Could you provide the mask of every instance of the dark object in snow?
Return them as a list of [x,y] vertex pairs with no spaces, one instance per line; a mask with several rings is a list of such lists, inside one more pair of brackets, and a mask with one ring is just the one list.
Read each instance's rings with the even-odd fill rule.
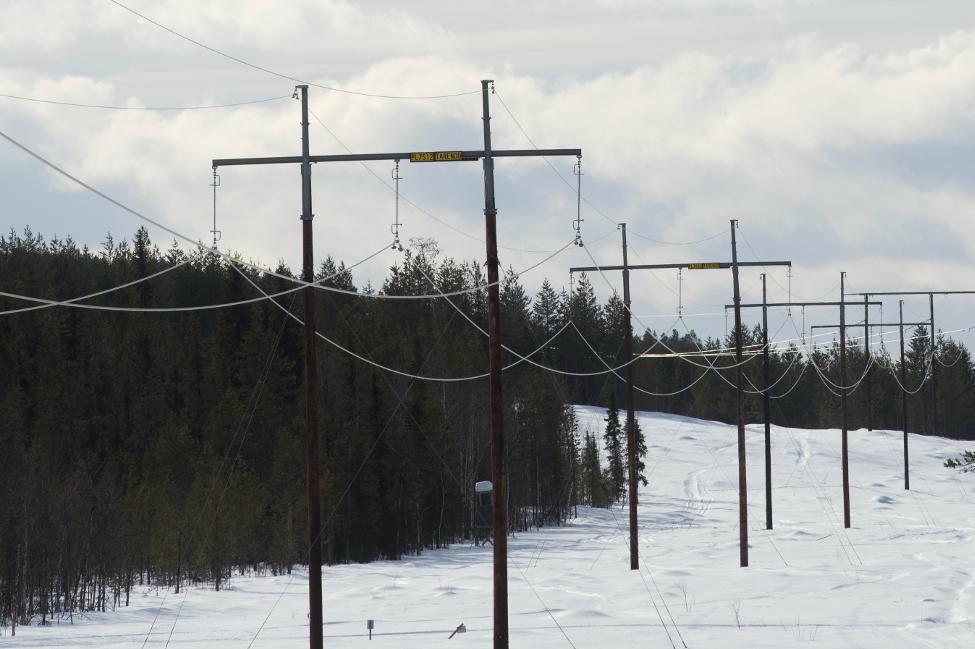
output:
[[372,637],[372,632],[374,628],[374,620],[370,619],[368,620],[367,621],[367,628],[369,632],[369,638],[371,641]]
[[466,627],[462,622],[450,635],[447,639],[452,639],[456,634],[461,633],[466,633]]

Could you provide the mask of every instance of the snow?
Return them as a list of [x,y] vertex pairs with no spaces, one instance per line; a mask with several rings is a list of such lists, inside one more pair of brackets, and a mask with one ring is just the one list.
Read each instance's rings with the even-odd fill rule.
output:
[[[852,530],[843,530],[839,431],[772,428],[775,530],[764,530],[763,432],[761,426],[748,426],[750,568],[738,568],[736,427],[669,415],[639,413],[640,423],[647,436],[650,486],[640,491],[641,571],[629,571],[626,511],[582,509],[570,524],[517,535],[510,541],[509,577],[511,646],[544,649],[570,647],[665,647],[686,645],[691,648],[824,646],[829,647],[955,647],[975,644],[975,508],[971,507],[975,476],[943,468],[942,461],[969,446],[940,438],[911,436],[911,492],[903,490],[901,433],[886,431],[850,431]],[[464,545],[403,560],[325,567],[326,647],[491,647],[491,549]],[[160,647],[199,648],[248,647],[266,617],[267,621],[253,647],[307,647],[306,574],[298,571],[291,577],[236,577],[220,592],[194,587],[178,595],[146,588],[134,593],[131,607],[44,627],[19,627],[15,639],[4,629],[3,647]],[[581,430],[601,431],[604,410],[580,406]],[[372,642],[367,638],[366,619],[376,620]],[[468,632],[446,638],[462,622]]]

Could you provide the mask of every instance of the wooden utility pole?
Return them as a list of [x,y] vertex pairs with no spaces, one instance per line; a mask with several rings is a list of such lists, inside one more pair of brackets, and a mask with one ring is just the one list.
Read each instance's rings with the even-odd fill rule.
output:
[[768,335],[767,300],[766,273],[761,273],[763,306],[762,310],[763,328],[763,412],[765,439],[765,481],[766,503],[766,529],[771,530],[773,526],[771,475],[771,445],[770,422],[770,380],[769,375],[770,355]]
[[629,491],[630,569],[639,570],[638,523],[637,507],[638,503],[638,440],[634,409],[632,324],[628,258],[626,236],[626,224],[622,222],[619,226],[622,236],[622,254],[623,264],[622,268],[624,303],[626,314],[624,341],[624,357],[627,361],[625,372],[626,381],[625,400],[627,411],[628,479]]
[[482,80],[482,98],[484,146],[483,167],[484,177],[486,252],[488,280],[488,310],[491,458],[492,463],[493,503],[493,531],[494,649],[506,649],[508,645],[507,554],[507,482],[505,463],[505,440],[503,427],[502,374],[500,328],[499,271],[497,244],[496,210],[494,188],[494,170],[492,153],[490,123],[489,90],[490,80]]
[[745,567],[749,566],[748,551],[747,481],[746,461],[742,353],[743,342],[742,337],[738,263],[737,258],[736,235],[737,219],[731,219],[731,226],[732,266],[733,284],[733,298],[735,322],[736,366],[736,401],[738,436],[739,510],[740,554],[740,566]]
[[[303,273],[305,304],[305,372],[308,498],[310,642],[311,649],[322,648],[321,533],[319,495],[317,415],[316,405],[317,384],[315,341],[314,276],[312,237],[311,163],[330,162],[396,161],[408,160],[412,163],[483,161],[485,198],[486,253],[489,283],[488,302],[490,429],[492,448],[494,570],[494,649],[508,649],[506,545],[507,535],[507,485],[504,458],[503,410],[501,372],[500,308],[499,304],[496,208],[494,186],[494,159],[500,157],[532,157],[581,156],[581,149],[536,149],[494,150],[491,145],[489,96],[493,81],[482,80],[482,95],[484,149],[478,150],[424,151],[357,154],[309,155],[307,86],[297,86],[302,102],[302,152],[300,156],[220,159],[213,160],[213,169],[223,166],[282,164],[300,164],[302,181]],[[328,449],[330,440],[326,434],[325,441]]]
[[867,427],[868,431],[872,431],[872,407],[871,378],[870,373],[871,369],[871,354],[869,312],[867,296],[864,296],[864,345],[866,369],[865,370],[865,394],[867,417]]
[[[682,269],[697,270],[735,269],[737,267],[791,266],[791,261],[773,261],[731,262],[694,262],[682,263],[629,265],[626,257],[625,226],[621,223],[621,229],[624,233],[624,265],[576,267],[570,268],[570,274],[578,272],[615,271],[624,271],[624,301],[627,310],[630,335],[624,338],[624,345],[628,345],[627,338],[631,340],[632,332],[630,319],[629,290],[629,270],[640,270]],[[630,507],[630,525],[631,569],[638,569],[638,544],[636,503],[631,498]],[[632,343],[626,348],[626,370],[625,379],[628,398],[633,394],[632,356]],[[628,440],[629,451],[628,460],[634,468],[631,478],[637,475],[635,469],[638,460],[636,443]],[[741,500],[739,507],[742,516],[747,517],[747,502]],[[630,491],[635,494],[636,490],[631,481]],[[635,416],[630,427],[635,432]],[[743,552],[747,555],[747,539]],[[736,369],[741,370],[740,359]],[[628,404],[628,423],[630,409]]]
[[848,450],[847,373],[846,357],[845,314],[845,305],[842,301],[845,297],[845,270],[841,275],[841,302],[839,306],[840,316],[840,381],[841,409],[841,448],[842,480],[844,511],[844,528],[850,528],[850,504],[849,481]]
[[902,397],[901,401],[902,411],[903,437],[904,475],[904,485],[905,490],[910,490],[909,473],[908,427],[907,411],[906,362],[904,336],[903,309],[904,300],[902,298],[899,302],[899,324],[900,366],[901,387]]
[[930,338],[931,352],[932,407],[933,423],[933,431],[935,435],[939,435],[938,418],[938,403],[937,376],[938,364],[936,359],[937,347],[937,339],[934,315],[933,293],[928,293],[929,302],[931,329],[931,340]]

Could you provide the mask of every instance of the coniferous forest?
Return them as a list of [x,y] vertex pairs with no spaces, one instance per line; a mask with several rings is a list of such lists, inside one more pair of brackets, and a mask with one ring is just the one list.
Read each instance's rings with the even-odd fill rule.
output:
[[[267,299],[208,311],[152,312],[147,309],[235,302],[261,296],[234,268],[204,253],[154,243],[141,228],[131,241],[108,238],[97,251],[25,231],[0,238],[0,289],[59,301],[124,284],[182,265],[169,273],[84,302],[142,311],[107,311],[0,300],[0,497],[0,624],[37,623],[126,605],[135,586],[206,583],[218,588],[238,572],[288,573],[306,551],[302,328]],[[322,534],[328,563],[396,558],[475,537],[474,482],[490,479],[487,379],[433,382],[385,372],[319,341]],[[510,519],[513,530],[564,522],[579,504],[606,506],[625,497],[623,386],[613,375],[563,376],[520,362],[504,372]],[[487,372],[487,339],[442,299],[408,300],[369,299],[364,294],[404,295],[459,291],[486,283],[479,263],[452,260],[423,240],[404,253],[380,287],[357,286],[341,262],[326,258],[316,273],[324,285],[359,294],[318,291],[318,331],[349,350],[406,374],[462,378]],[[503,343],[540,363],[579,374],[621,365],[625,310],[617,295],[601,305],[585,276],[568,291],[547,283],[532,297],[510,271],[501,286]],[[838,399],[824,377],[839,384],[838,345],[830,342],[807,357],[798,346],[774,349],[771,360],[773,424],[828,429],[839,425]],[[731,422],[735,413],[734,374],[709,371],[681,358],[652,358],[635,363],[635,384],[648,393],[679,393],[661,397],[637,391],[636,408]],[[965,346],[940,336],[936,338],[937,395],[926,386],[908,400],[910,431],[960,437],[975,435],[975,365]],[[873,428],[900,428],[899,358],[896,349],[875,352],[869,383]],[[689,352],[726,347],[730,341],[673,330],[640,332],[635,350]],[[931,337],[920,329],[908,339],[907,387],[920,385],[929,367]],[[576,422],[571,404],[608,406],[605,445]],[[482,290],[450,298],[470,319],[484,327],[487,311]],[[866,427],[866,381],[850,396],[850,428]],[[270,275],[247,273],[265,292],[282,293],[295,285]],[[865,351],[854,342],[848,350],[849,378],[860,378],[866,365]],[[761,360],[744,365],[750,391],[761,385]],[[749,422],[761,421],[761,397],[750,393],[745,407]],[[301,293],[291,291],[276,299],[300,316]],[[743,331],[746,346],[762,341],[758,328]],[[640,435],[652,443],[654,430]]]

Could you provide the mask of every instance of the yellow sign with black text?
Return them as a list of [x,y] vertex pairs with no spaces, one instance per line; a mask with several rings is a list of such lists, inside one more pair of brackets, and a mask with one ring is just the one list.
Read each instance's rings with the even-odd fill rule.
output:
[[720,269],[722,265],[718,262],[704,262],[700,263],[688,263],[688,269]]
[[431,162],[454,161],[463,161],[463,156],[461,151],[438,151],[436,152],[412,152],[410,155],[410,162]]

